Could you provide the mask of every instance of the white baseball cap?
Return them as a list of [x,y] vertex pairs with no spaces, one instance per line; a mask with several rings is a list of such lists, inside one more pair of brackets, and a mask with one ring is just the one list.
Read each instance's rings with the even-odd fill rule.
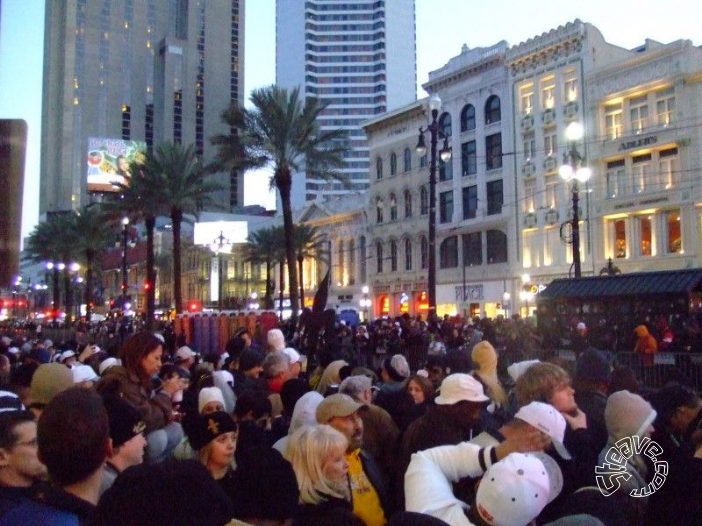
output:
[[176,363],[179,362],[184,361],[190,358],[197,356],[197,354],[192,349],[187,346],[182,346],[175,352]]
[[440,394],[435,400],[435,403],[441,405],[452,405],[460,401],[481,402],[485,402],[491,400],[484,393],[483,385],[471,375],[463,373],[454,373],[445,378],[438,390]]
[[297,363],[304,361],[304,357],[296,350],[290,347],[283,348],[283,353],[287,355],[289,359],[291,365]]
[[86,381],[93,381],[99,379],[99,376],[95,372],[91,366],[85,365],[76,365],[70,370],[73,376],[73,380],[74,384]]
[[568,460],[572,458],[570,454],[563,444],[566,427],[566,421],[562,414],[551,405],[543,402],[534,401],[518,410],[515,417],[529,424],[550,437],[552,441],[554,448],[562,458]]

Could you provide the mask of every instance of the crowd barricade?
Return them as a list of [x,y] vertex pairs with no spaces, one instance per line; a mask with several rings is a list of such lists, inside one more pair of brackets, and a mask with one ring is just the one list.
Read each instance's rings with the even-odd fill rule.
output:
[[619,352],[614,355],[613,366],[625,366],[630,368],[635,372],[645,388],[650,390],[660,388],[667,382],[673,380],[682,380],[692,385],[697,392],[702,391],[702,354],[680,352],[676,353],[660,352],[654,354],[653,365],[644,365],[641,353],[627,352]]

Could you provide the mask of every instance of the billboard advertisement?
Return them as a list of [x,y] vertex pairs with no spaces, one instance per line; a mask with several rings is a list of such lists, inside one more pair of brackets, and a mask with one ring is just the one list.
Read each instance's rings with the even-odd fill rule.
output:
[[87,156],[87,186],[88,192],[119,192],[120,190],[116,183],[128,184],[130,176],[129,167],[130,163],[143,160],[146,150],[146,142],[138,141],[104,138],[89,138]]

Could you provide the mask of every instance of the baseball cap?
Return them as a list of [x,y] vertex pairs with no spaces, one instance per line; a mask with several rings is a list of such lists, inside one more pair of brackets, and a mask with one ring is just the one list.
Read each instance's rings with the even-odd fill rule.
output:
[[516,414],[515,418],[522,420],[550,437],[552,441],[554,448],[562,458],[568,460],[572,458],[570,454],[563,444],[566,427],[566,421],[562,414],[551,405],[543,402],[534,401],[519,409]]
[[472,376],[464,373],[454,373],[445,378],[438,390],[440,394],[435,400],[435,403],[441,405],[452,405],[460,401],[481,402],[489,401],[489,398],[484,394],[484,390],[482,384]]
[[555,499],[563,488],[563,478],[560,469],[555,461],[546,454],[538,453],[512,453],[489,468],[483,476],[476,494],[476,511],[485,522],[494,526],[525,526],[540,514],[544,507]]
[[526,370],[530,367],[535,364],[540,363],[540,361],[535,359],[536,360],[528,360],[514,363],[507,368],[508,374],[513,381],[516,382]]
[[35,371],[31,381],[30,392],[31,403],[37,405],[46,405],[57,394],[73,386],[74,384],[71,370],[59,363],[41,364]]
[[175,356],[175,361],[180,362],[184,361],[197,355],[192,349],[187,346],[182,346],[176,351]]
[[71,357],[75,357],[76,353],[72,350],[67,350],[60,354],[58,361],[62,363],[67,359]]
[[121,365],[121,360],[117,358],[113,357],[108,357],[99,363],[98,371],[101,376],[111,367],[117,365]]
[[367,405],[357,402],[346,394],[337,393],[329,396],[319,403],[316,410],[316,418],[318,422],[323,424],[328,423],[333,417],[346,417],[354,413]]
[[100,378],[96,373],[93,368],[87,365],[74,365],[71,371],[73,376],[73,380],[74,384],[86,381],[94,381]]
[[291,365],[296,363],[300,363],[304,361],[302,356],[297,350],[287,347],[282,350],[288,357]]
[[8,411],[12,411],[23,410],[25,409],[22,403],[17,394],[10,392],[11,391],[0,390],[0,413]]

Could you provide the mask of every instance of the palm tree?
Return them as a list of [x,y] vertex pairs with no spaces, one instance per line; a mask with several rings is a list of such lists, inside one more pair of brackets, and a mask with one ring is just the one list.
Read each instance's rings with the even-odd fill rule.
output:
[[199,212],[205,208],[215,208],[214,193],[223,188],[214,181],[207,179],[205,173],[192,145],[185,147],[179,143],[173,142],[160,144],[152,154],[147,154],[147,158],[152,155],[153,166],[157,168],[159,187],[158,197],[163,206],[167,209],[171,219],[173,238],[173,270],[174,298],[176,313],[180,313],[182,309],[181,238],[181,227],[185,214],[197,216]]
[[295,250],[299,277],[300,299],[301,304],[304,308],[305,303],[303,279],[303,263],[306,258],[317,258],[321,260],[326,258],[319,258],[324,245],[324,241],[322,235],[316,227],[303,223],[295,225],[294,237],[295,243]]
[[283,247],[282,238],[282,229],[279,227],[269,227],[271,228],[260,229],[248,235],[246,249],[246,259],[253,263],[258,263],[263,262],[266,266],[266,286],[264,298],[264,304],[266,309],[273,309],[272,286],[272,268],[275,262],[279,260],[279,253]]
[[309,176],[329,180],[334,179],[347,184],[347,178],[338,170],[343,164],[342,152],[345,148],[346,131],[342,130],[319,130],[318,119],[330,103],[311,97],[301,100],[299,87],[290,91],[275,85],[254,90],[251,96],[252,110],[234,104],[222,113],[222,120],[233,132],[228,135],[216,135],[210,140],[218,149],[215,161],[209,169],[216,171],[244,170],[269,167],[273,171],[269,186],[278,190],[282,206],[283,224],[285,235],[285,248],[288,270],[292,316],[297,317],[299,307],[291,196],[293,174],[306,170]]
[[111,241],[114,230],[107,220],[107,215],[101,207],[87,206],[74,214],[72,221],[77,239],[77,248],[83,254],[81,263],[85,265],[86,279],[85,298],[86,306],[86,319],[90,323],[92,312],[95,262],[96,258]]

